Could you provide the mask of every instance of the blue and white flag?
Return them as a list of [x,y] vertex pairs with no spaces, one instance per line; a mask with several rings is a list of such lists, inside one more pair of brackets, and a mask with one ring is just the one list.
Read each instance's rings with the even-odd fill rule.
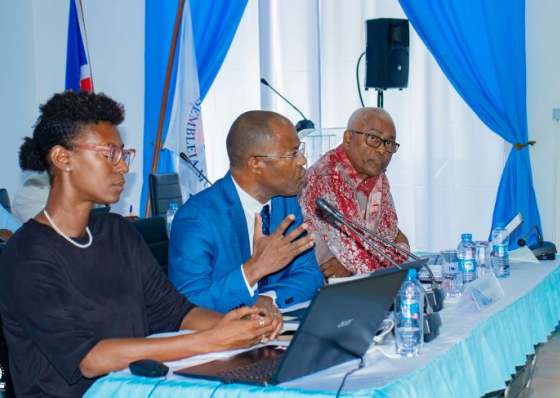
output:
[[197,65],[193,37],[189,2],[187,1],[184,8],[179,43],[177,74],[172,110],[167,135],[164,146],[174,153],[184,198],[186,199],[207,187],[205,180],[193,167],[179,157],[180,153],[184,152],[198,169],[205,175],[207,173],[200,97]]

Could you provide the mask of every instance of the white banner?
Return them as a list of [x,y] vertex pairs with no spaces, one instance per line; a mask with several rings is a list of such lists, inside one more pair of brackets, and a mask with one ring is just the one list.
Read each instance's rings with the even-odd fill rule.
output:
[[185,200],[207,187],[205,180],[193,167],[179,157],[181,152],[185,153],[198,170],[206,176],[206,161],[200,98],[197,65],[193,37],[189,2],[187,1],[184,8],[179,43],[177,75],[173,104],[167,136],[164,146],[174,153],[183,195]]

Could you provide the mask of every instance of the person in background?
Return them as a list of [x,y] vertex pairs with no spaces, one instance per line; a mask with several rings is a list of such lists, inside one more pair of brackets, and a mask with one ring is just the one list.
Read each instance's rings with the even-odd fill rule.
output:
[[[36,216],[45,207],[50,189],[49,173],[45,172],[34,172],[27,177],[22,186],[16,193],[13,200],[12,207],[12,213],[16,219],[23,223]],[[20,168],[24,171],[28,171],[32,167],[29,163],[29,159],[20,156]]]
[[[307,183],[300,198],[304,218],[315,235],[316,251],[317,259],[326,279],[333,277],[343,277],[361,273],[367,273],[392,264],[345,227],[340,226],[316,208],[315,200],[322,197],[349,218],[409,251],[408,239],[398,227],[398,218],[391,194],[390,187],[385,171],[399,145],[396,141],[396,129],[391,117],[386,111],[380,108],[360,108],[351,115],[340,146],[324,154],[308,171]],[[404,262],[408,257],[392,247],[378,240],[373,242],[388,256],[398,263]]]
[[195,303],[223,312],[244,305],[260,306],[269,314],[273,314],[273,326],[281,326],[281,316],[276,307],[284,308],[310,299],[324,281],[313,251],[313,236],[307,234],[297,197],[303,185],[306,160],[303,147],[291,122],[277,113],[265,111],[249,111],[238,117],[228,132],[226,144],[231,170],[212,186],[189,199],[179,210],[174,219],[171,231],[169,258],[169,277],[178,290]]
[[4,207],[0,205],[0,243],[7,241],[11,237],[12,233],[16,231],[21,225]]
[[[49,173],[52,183],[45,208],[21,227],[8,242],[0,258],[0,310],[10,357],[10,371],[18,397],[79,397],[101,375],[127,367],[130,362],[146,358],[168,361],[210,352],[248,347],[271,338],[274,331],[268,318],[258,315],[261,309],[245,307],[225,315],[194,305],[173,288],[141,237],[131,224],[118,215],[109,213],[89,217],[93,203],[116,203],[125,189],[125,178],[135,154],[134,149],[125,149],[117,127],[124,119],[124,107],[103,94],[68,91],[54,96],[40,108],[41,113],[31,138],[26,138],[20,153],[32,170]],[[170,337],[147,339],[148,334],[191,329],[199,332]]]

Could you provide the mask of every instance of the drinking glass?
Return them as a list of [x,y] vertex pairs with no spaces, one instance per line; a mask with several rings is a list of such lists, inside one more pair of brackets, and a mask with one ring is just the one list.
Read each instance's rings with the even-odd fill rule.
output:
[[460,296],[463,289],[463,276],[459,269],[458,263],[457,250],[453,249],[445,249],[440,251],[442,262],[441,260],[442,268],[442,277],[443,285],[447,297],[451,298]]
[[487,241],[475,241],[475,247],[476,251],[475,256],[477,266],[477,270],[478,278],[492,271],[491,256],[490,243]]

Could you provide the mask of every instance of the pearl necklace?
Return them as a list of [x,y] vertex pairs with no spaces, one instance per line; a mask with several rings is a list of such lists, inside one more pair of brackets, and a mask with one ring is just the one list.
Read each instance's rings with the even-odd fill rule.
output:
[[50,224],[57,233],[62,237],[73,245],[81,249],[89,248],[88,247],[92,245],[93,239],[92,235],[89,229],[89,227],[86,227],[86,231],[89,237],[89,242],[85,244],[80,244],[76,242],[72,239],[63,233],[55,224],[48,213],[46,209],[44,207],[43,212]]

